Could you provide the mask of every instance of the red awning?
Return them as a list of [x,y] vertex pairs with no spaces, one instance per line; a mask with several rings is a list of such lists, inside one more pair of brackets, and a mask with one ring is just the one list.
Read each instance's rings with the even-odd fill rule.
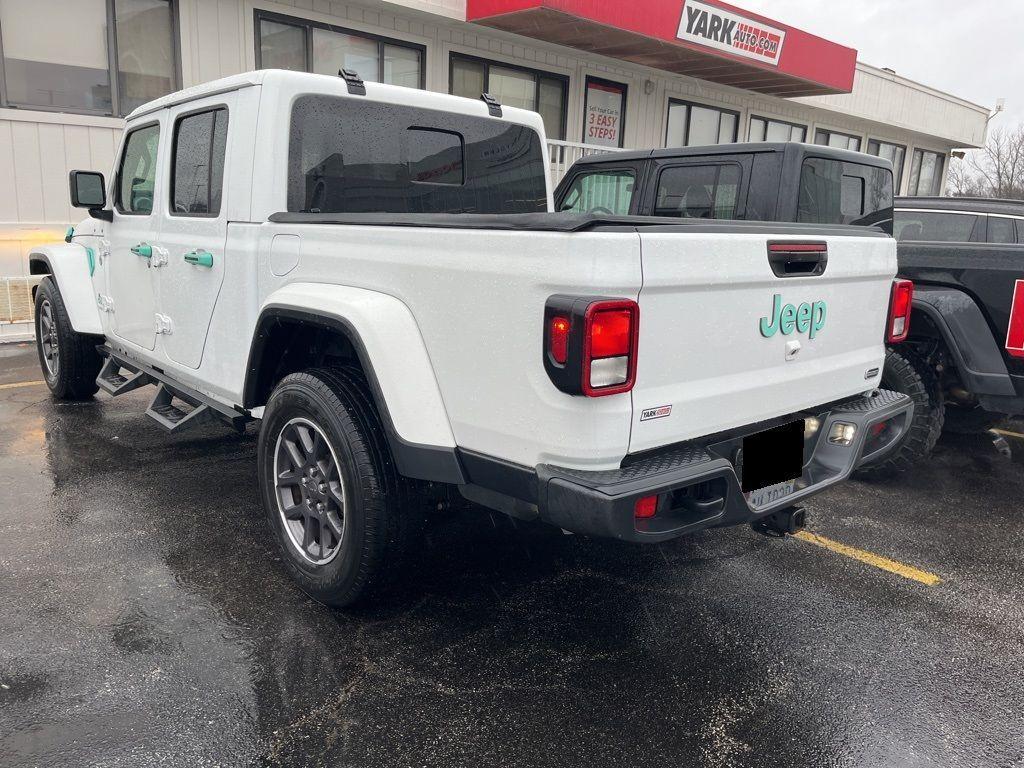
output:
[[851,92],[857,51],[716,0],[467,0],[467,20],[472,22],[561,45],[753,91],[781,96],[802,96]]

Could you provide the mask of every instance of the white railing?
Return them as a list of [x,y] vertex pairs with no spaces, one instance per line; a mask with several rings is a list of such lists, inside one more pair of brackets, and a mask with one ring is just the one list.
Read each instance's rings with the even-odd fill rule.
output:
[[595,146],[580,143],[549,139],[547,143],[550,158],[551,178],[552,186],[557,185],[571,165],[582,157],[600,153],[619,152],[624,150],[618,148]]

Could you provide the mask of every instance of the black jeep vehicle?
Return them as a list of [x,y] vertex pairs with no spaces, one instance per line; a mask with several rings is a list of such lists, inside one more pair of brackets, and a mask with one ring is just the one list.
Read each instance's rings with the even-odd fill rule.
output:
[[990,428],[1005,415],[1024,415],[1024,202],[973,198],[909,197],[896,199],[893,230],[898,242],[900,275],[915,282],[910,338],[896,349],[903,361],[902,375],[909,387],[920,377],[929,397],[929,427],[937,437],[943,426],[956,431],[978,431]]
[[555,191],[556,210],[694,218],[770,220],[877,226],[897,236],[901,277],[915,281],[910,337],[889,350],[881,384],[914,397],[916,404],[914,423],[899,450],[891,453],[877,469],[903,469],[930,452],[945,425],[953,431],[985,430],[1006,415],[1024,414],[1024,202],[954,198],[900,198],[894,207],[891,164],[878,157],[820,146],[792,143],[752,143],[599,154],[575,162]]
[[575,162],[554,191],[555,210],[616,215],[652,215],[679,218],[729,219],[834,224],[881,224],[890,232],[893,191],[891,163],[882,158],[824,146],[790,143],[749,143],[594,154]]

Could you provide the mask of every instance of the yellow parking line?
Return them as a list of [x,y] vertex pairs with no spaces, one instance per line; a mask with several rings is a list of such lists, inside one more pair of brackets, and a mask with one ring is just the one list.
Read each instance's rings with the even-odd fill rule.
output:
[[0,390],[13,389],[41,385],[45,384],[45,382],[40,380],[40,381],[19,382],[17,383],[0,384]]
[[1004,436],[1008,436],[1017,438],[1024,439],[1024,434],[1016,432],[998,429],[992,429],[991,431]]
[[796,538],[877,568],[929,586],[940,584],[942,580],[936,575],[879,555],[852,547],[806,531],[800,531],[795,534]]

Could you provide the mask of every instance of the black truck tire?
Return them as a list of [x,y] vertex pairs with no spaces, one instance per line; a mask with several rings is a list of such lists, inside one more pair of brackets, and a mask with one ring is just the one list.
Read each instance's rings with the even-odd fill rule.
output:
[[266,407],[258,441],[259,480],[267,518],[291,575],[308,595],[331,607],[347,607],[368,598],[399,569],[416,529],[402,479],[397,475],[377,411],[360,372],[345,368],[318,368],[286,376],[275,388]]
[[940,436],[943,428],[945,411],[942,390],[936,371],[926,360],[908,348],[895,349],[888,348],[880,387],[908,395],[914,402],[914,410],[910,428],[897,446],[878,461],[862,467],[858,474],[863,476],[893,474],[906,470],[929,456]]
[[78,333],[73,329],[60,292],[52,277],[48,276],[42,280],[36,291],[34,307],[34,322],[40,366],[50,392],[56,399],[77,401],[91,398],[98,390],[96,380],[102,365],[102,359],[96,348],[101,340],[95,336]]

